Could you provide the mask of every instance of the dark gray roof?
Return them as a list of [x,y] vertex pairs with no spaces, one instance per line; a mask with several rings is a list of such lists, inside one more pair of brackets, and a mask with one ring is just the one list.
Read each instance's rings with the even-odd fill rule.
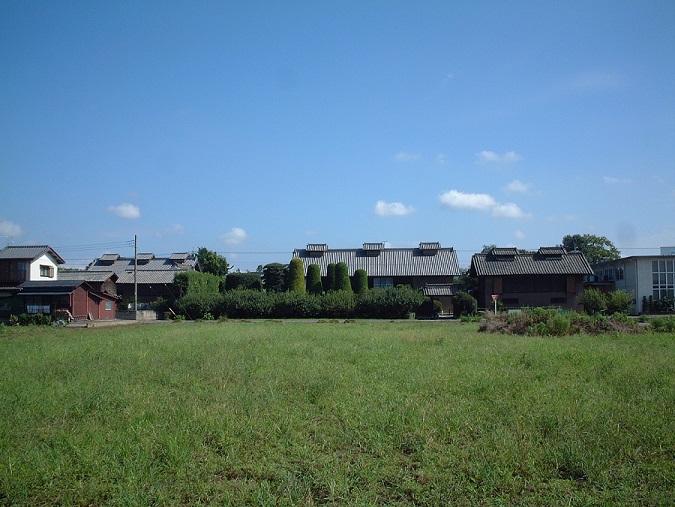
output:
[[452,296],[455,294],[454,285],[450,284],[426,284],[423,288],[424,295],[429,296]]
[[0,259],[17,260],[33,260],[38,258],[45,254],[48,254],[52,256],[58,264],[65,264],[65,262],[49,245],[40,245],[36,246],[8,246],[0,251]]
[[536,252],[519,252],[514,249],[494,249],[488,253],[473,254],[471,264],[471,273],[479,276],[539,275],[582,275],[593,274],[591,267],[581,252],[567,252],[563,249],[558,247],[542,247]]
[[336,264],[344,261],[349,267],[349,274],[353,275],[357,269],[363,269],[370,277],[421,276],[459,276],[460,271],[456,253],[453,248],[441,248],[432,256],[417,248],[384,248],[374,255],[372,250],[356,249],[327,249],[319,256],[306,249],[296,249],[293,253],[293,258],[299,258],[303,260],[305,272],[310,264],[316,264],[320,266],[322,276],[326,276],[327,264]]
[[[182,271],[176,270],[146,270],[137,269],[136,282],[140,284],[170,284],[174,282],[175,273]],[[134,284],[134,271],[132,270],[122,272],[118,274],[117,284]]]
[[105,254],[99,258],[102,261],[113,262],[119,259],[120,258],[120,254]]
[[[162,258],[154,257],[154,254],[144,254],[148,262],[138,263],[137,270],[137,282],[142,284],[163,283],[173,283],[175,273],[190,270],[195,270],[197,266],[197,261],[193,258],[180,259]],[[133,284],[134,259],[120,257],[113,262],[97,259],[87,269],[88,272],[114,272],[118,277],[117,284]]]
[[24,282],[17,287],[20,289],[19,295],[56,294],[70,294],[81,285],[87,283],[83,280],[55,280],[53,281],[28,281]]
[[173,253],[169,258],[170,260],[175,261],[182,262],[186,261],[189,257],[189,253]]
[[71,270],[59,270],[58,275],[58,280],[82,280],[90,282],[104,282],[111,278],[116,280],[118,276],[112,270],[104,271]]

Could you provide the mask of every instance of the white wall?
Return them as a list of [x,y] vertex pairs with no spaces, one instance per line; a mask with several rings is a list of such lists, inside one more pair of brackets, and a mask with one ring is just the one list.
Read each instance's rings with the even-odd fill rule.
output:
[[[58,265],[51,256],[46,254],[31,262],[30,266],[29,275],[29,281],[54,281],[58,279]],[[53,267],[54,271],[54,277],[48,277],[40,276],[40,266],[49,266]]]

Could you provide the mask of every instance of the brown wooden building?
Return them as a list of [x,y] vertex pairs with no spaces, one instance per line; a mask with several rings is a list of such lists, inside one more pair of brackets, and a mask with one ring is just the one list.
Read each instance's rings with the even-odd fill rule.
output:
[[54,317],[64,317],[76,319],[105,320],[115,319],[119,297],[115,295],[104,292],[95,291],[88,282],[81,280],[58,280],[53,282],[31,281],[25,282],[18,286],[19,291],[14,298],[17,307],[13,313],[39,313],[48,314]]
[[493,302],[492,295],[497,295],[503,306],[507,308],[556,306],[572,310],[582,310],[578,302],[579,297],[583,291],[584,277],[594,273],[582,252],[567,252],[563,247],[541,247],[537,252],[520,251],[515,248],[494,248],[487,253],[473,254],[470,270],[471,276],[477,277],[479,282],[478,303],[480,308],[492,308]]

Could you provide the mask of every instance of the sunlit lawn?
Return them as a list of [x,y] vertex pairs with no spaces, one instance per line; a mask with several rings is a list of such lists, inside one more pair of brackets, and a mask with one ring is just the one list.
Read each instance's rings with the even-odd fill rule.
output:
[[543,338],[479,334],[476,325],[451,322],[227,322],[149,324],[95,329],[5,328],[0,338],[0,505],[167,505],[671,505],[675,495],[675,336],[659,334]]

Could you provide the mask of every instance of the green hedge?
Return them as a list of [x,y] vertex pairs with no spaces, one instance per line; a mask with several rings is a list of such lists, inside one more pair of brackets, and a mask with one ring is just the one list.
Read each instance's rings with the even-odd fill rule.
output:
[[202,294],[214,294],[219,292],[221,283],[224,278],[209,273],[205,273],[194,271],[186,271],[175,274],[174,283],[178,289],[179,294],[183,297]]
[[421,292],[407,287],[399,287],[388,289],[371,289],[359,296],[350,291],[333,291],[323,295],[293,292],[271,293],[245,289],[220,293],[193,294],[179,299],[175,305],[176,313],[194,320],[207,317],[218,318],[224,317],[235,318],[406,318],[424,302],[425,298]]

